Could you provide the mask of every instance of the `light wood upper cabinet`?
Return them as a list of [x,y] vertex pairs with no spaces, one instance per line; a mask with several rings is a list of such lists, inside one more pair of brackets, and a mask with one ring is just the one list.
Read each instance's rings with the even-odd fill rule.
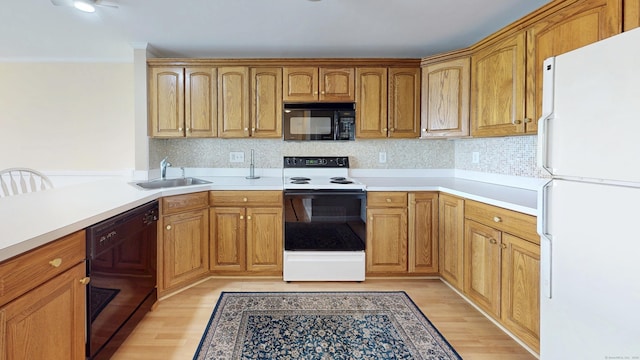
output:
[[388,95],[387,68],[356,68],[356,138],[385,138],[387,135],[387,107]]
[[217,94],[216,69],[204,67],[185,68],[177,67],[154,67],[150,69],[149,88],[149,136],[160,138],[187,137],[215,137],[217,133]]
[[524,133],[525,123],[531,119],[525,119],[526,51],[526,35],[523,31],[487,46],[479,50],[472,55],[472,63],[471,126],[471,135],[476,136],[500,136]]
[[208,272],[209,258],[208,254],[209,238],[209,227],[208,198],[206,192],[201,192],[174,196],[164,197],[161,202],[162,217],[159,225],[161,230],[160,242],[158,258],[159,280],[159,294],[166,293],[166,291],[186,285],[203,276]]
[[150,69],[148,101],[149,107],[149,135],[153,137],[180,137],[184,136],[184,68],[178,67],[167,67],[155,68]]
[[[534,120],[526,124],[526,132],[537,132],[537,121],[542,115],[542,77],[544,60],[552,56],[556,56],[620,33],[622,29],[622,0],[588,0],[578,2],[557,11],[551,15],[537,22],[527,30],[528,49],[532,49],[527,60],[528,69],[527,98],[527,117]],[[637,7],[638,2],[634,1]]]
[[431,274],[438,273],[438,193],[434,192],[413,192],[408,194],[408,273],[427,273]]
[[282,68],[266,67],[264,68],[251,68],[250,72],[251,82],[251,123],[250,136],[258,138],[278,138],[282,137]]
[[218,70],[218,135],[223,138],[246,137],[250,135],[250,105],[249,88],[250,84],[248,67],[221,67]]
[[420,133],[419,129],[420,109],[420,68],[390,68],[388,71],[388,79],[389,87],[388,94],[389,98],[388,103],[388,137],[393,138],[417,138]]
[[185,68],[185,133],[187,137],[213,137],[217,136],[217,70],[214,68]]
[[450,284],[459,289],[463,289],[463,266],[464,262],[463,255],[464,223],[464,199],[441,193],[439,198],[439,267],[441,276]]
[[438,137],[460,137],[469,135],[470,78],[470,57],[465,57],[428,65],[422,68],[421,95],[421,138]]
[[624,16],[623,19],[624,31],[630,30],[634,28],[640,27],[640,2],[633,0],[624,0],[623,3],[623,12]]
[[354,68],[308,67],[285,67],[283,70],[284,83],[283,84],[284,93],[283,100],[293,102],[309,102],[316,101],[339,102],[353,102],[355,98],[354,76],[355,72]]

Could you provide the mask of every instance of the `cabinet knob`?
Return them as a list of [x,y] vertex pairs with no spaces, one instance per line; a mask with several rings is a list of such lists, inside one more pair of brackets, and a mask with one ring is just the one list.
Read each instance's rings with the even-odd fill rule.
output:
[[383,128],[384,133],[385,132],[389,130],[387,128]]
[[325,91],[323,91],[320,93],[324,95],[325,93]]
[[244,220],[244,216],[242,215],[240,215],[240,220]]
[[507,247],[507,245],[503,243],[501,243],[500,246],[501,249],[506,249]]
[[502,220],[500,217],[496,216],[494,218],[493,216],[493,221],[497,223],[501,222]]
[[371,221],[373,221],[373,216],[370,216],[369,219]]
[[57,268],[62,264],[62,260],[61,258],[57,258],[50,261],[49,262],[49,263],[52,267]]
[[247,218],[247,220],[251,220],[252,219],[250,215],[248,215]]
[[248,132],[248,128],[244,128],[245,133],[247,130]]
[[391,128],[390,130],[391,132],[395,131],[395,128]]
[[524,123],[531,123],[532,121],[532,119],[530,118],[525,118],[524,121]]
[[188,132],[191,132],[191,128],[186,128],[187,133]]
[[518,119],[514,119],[516,120],[513,120],[513,124],[516,125],[518,125],[522,123],[522,121]]
[[178,127],[178,131],[182,131],[184,129],[180,127],[179,129]]
[[497,242],[497,240],[493,238],[490,238],[489,241],[491,244],[496,244]]
[[82,285],[86,285],[90,283],[90,279],[89,277],[85,277],[79,280],[79,281]]
[[243,200],[243,202],[247,202],[248,200],[248,198],[244,197]]
[[171,230],[172,228],[172,226],[171,225],[167,225],[166,228],[166,230]]
[[318,91],[314,91],[314,95],[318,95]]
[[427,130],[428,129],[424,128],[423,127],[422,132],[427,132]]
[[389,203],[393,202],[392,201],[390,198],[386,198],[386,202]]
[[251,128],[251,131],[254,132],[255,132],[255,127]]

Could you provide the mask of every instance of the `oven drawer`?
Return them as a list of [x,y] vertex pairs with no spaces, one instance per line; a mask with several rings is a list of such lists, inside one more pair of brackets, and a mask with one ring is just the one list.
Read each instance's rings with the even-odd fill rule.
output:
[[86,256],[85,243],[85,231],[81,230],[53,242],[4,262],[0,266],[0,306],[10,301],[63,272],[84,260]]
[[283,196],[282,191],[209,191],[209,204],[212,206],[272,206],[283,207]]
[[407,196],[407,192],[367,192],[367,207],[407,207],[408,203]]

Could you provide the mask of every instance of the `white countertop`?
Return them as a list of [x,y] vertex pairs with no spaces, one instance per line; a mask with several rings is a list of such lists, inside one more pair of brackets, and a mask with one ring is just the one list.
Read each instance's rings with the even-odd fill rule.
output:
[[[161,197],[201,191],[218,190],[283,190],[282,178],[277,176],[266,176],[253,180],[247,179],[243,176],[196,176],[201,179],[211,181],[211,184],[156,190],[141,190],[130,184],[130,180],[119,177],[57,188],[50,190],[10,197],[0,198],[0,262],[7,259],[89,226],[140,205]],[[366,185],[368,191],[440,191],[529,214],[536,215],[537,191],[451,177],[356,177]]]

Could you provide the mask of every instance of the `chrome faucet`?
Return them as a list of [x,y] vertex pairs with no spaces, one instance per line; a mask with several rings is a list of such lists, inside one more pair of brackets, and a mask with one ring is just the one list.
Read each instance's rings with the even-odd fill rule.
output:
[[167,167],[169,167],[172,165],[167,160],[168,157],[166,157],[160,161],[160,166],[161,178],[162,180],[166,179],[166,171]]

